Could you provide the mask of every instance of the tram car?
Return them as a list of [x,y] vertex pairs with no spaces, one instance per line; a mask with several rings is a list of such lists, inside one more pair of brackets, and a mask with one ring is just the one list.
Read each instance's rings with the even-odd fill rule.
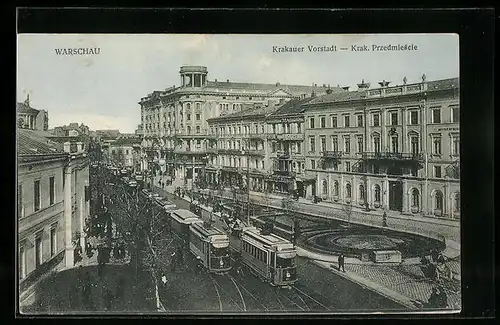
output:
[[168,211],[167,214],[169,216],[168,221],[170,227],[183,241],[187,242],[189,239],[189,226],[196,223],[203,224],[203,221],[196,215],[189,210],[181,209],[175,209],[177,210]]
[[231,258],[229,248],[229,240],[228,235],[216,228],[212,227],[207,227],[202,223],[192,223],[189,227],[189,248],[192,254],[199,257],[200,264],[210,273],[223,274],[228,273],[231,269]]
[[289,286],[297,281],[296,261],[297,257],[296,250],[291,242],[274,234],[262,234],[261,231],[254,227],[246,227],[242,230],[240,246],[241,261],[255,274],[263,280],[268,282],[274,286]]

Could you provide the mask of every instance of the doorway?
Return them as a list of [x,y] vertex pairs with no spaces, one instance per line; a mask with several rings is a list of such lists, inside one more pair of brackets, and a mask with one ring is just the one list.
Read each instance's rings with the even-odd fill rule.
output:
[[402,182],[396,181],[390,181],[389,184],[389,209],[393,211],[397,211],[402,212],[403,204],[403,189]]

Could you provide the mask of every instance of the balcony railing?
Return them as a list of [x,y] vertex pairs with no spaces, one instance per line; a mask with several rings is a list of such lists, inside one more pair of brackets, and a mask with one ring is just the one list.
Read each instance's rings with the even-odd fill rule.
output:
[[273,174],[279,176],[295,177],[296,175],[297,174],[293,171],[281,170],[275,170],[277,169],[273,170]]
[[338,151],[324,151],[323,154],[323,158],[328,159],[340,159],[342,157],[343,153],[344,152]]
[[235,154],[237,155],[242,154],[242,150],[238,149],[218,149],[218,153],[223,154]]
[[304,134],[302,133],[281,133],[276,135],[278,140],[291,141],[303,141],[304,139]]
[[238,172],[242,170],[241,167],[229,166],[222,166],[222,170],[232,172]]
[[276,157],[279,159],[289,159],[290,157],[290,151],[285,151],[281,150],[276,152]]
[[414,161],[423,162],[425,158],[424,157],[423,153],[416,154],[412,153],[402,153],[382,152],[363,152],[362,155],[362,159],[367,160],[382,160],[405,161]]
[[216,148],[207,148],[206,151],[208,153],[218,153],[218,149]]

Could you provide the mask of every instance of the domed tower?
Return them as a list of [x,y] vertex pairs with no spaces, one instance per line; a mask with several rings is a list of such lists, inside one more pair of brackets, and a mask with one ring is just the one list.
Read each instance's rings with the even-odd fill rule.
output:
[[207,73],[208,75],[207,67],[203,66],[182,66],[180,69],[181,83],[181,87],[188,87],[192,88],[199,87],[204,87],[207,82]]

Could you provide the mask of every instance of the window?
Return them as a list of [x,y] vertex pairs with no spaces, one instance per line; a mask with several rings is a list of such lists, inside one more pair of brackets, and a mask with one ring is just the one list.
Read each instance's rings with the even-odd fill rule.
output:
[[187,133],[190,134],[191,134],[191,126],[188,126],[187,129]]
[[358,153],[363,153],[363,137],[359,136],[357,140],[358,140]]
[[352,191],[351,186],[348,182],[346,185],[346,198],[349,199],[350,199],[352,195]]
[[419,208],[419,201],[420,203],[419,193],[418,189],[414,188],[411,193],[412,201],[412,208]]
[[57,248],[57,239],[56,234],[57,224],[55,225],[53,225],[50,230],[50,248],[51,256],[53,256],[56,254]]
[[411,125],[415,125],[419,123],[418,120],[418,111],[414,110],[415,111],[410,111],[410,123]]
[[19,250],[19,275],[20,279],[23,279],[26,275],[26,255],[24,246],[21,246]]
[[350,162],[346,162],[345,165],[346,163],[345,167],[346,165],[346,171],[348,172],[352,171],[351,170]]
[[373,114],[373,126],[380,126],[380,115],[378,113],[374,113],[376,114]]
[[337,136],[333,136],[332,139],[332,150],[336,152],[338,151],[338,140]]
[[297,123],[297,133],[301,133],[301,123]]
[[432,111],[432,115],[433,119],[432,123],[441,123],[441,109],[439,108],[434,108]]
[[200,117],[201,118],[199,113],[197,113],[196,116],[196,121],[200,121]]
[[375,153],[379,153],[380,151],[380,137],[376,136],[373,138],[374,148]]
[[332,128],[336,128],[337,126],[337,118],[336,116],[332,116],[331,118],[332,124]]
[[38,180],[34,182],[34,211],[36,211],[40,210],[40,181]]
[[316,169],[316,161],[315,160],[311,160],[311,169]]
[[344,127],[349,127],[350,125],[350,120],[349,116],[345,116],[344,119]]
[[350,153],[350,139],[349,137],[345,137],[344,141],[345,143],[345,151],[346,153]]
[[23,211],[24,213],[23,204],[22,187],[22,185],[18,185],[17,201],[18,215],[19,218],[23,217]]
[[460,144],[459,137],[456,137],[456,136],[452,138],[452,155],[459,155],[460,153]]
[[339,194],[339,184],[336,180],[334,183],[334,196],[338,196]]
[[364,201],[365,199],[365,192],[364,185],[360,184],[359,187],[359,200],[360,200]]
[[327,182],[328,181],[324,180],[322,182],[322,194],[325,196],[327,196],[328,192],[328,187]]
[[326,138],[325,136],[321,136],[320,138],[321,144],[321,152],[325,152],[326,150]]
[[315,124],[314,117],[312,117],[309,119],[310,129],[314,129],[315,128]]
[[320,126],[321,128],[325,128],[326,126],[326,117],[322,116],[324,117],[320,117]]
[[264,166],[265,168],[264,160],[262,160],[261,163],[261,169],[264,170],[265,169]]
[[417,156],[419,153],[419,141],[417,136],[412,136],[410,140],[411,142],[411,152],[413,156]]
[[196,133],[200,133],[200,126],[196,126]]
[[314,137],[310,137],[310,146],[309,151],[311,152],[315,152],[315,139]]
[[435,137],[433,143],[434,143],[433,150],[434,148],[434,152],[432,152],[436,155],[441,155],[441,148],[442,150],[441,142],[441,138],[439,137]]
[[381,190],[379,185],[377,183],[374,188],[375,196],[375,202],[380,203],[381,199]]
[[55,190],[54,177],[50,177],[49,180],[49,205],[53,205],[55,200]]
[[435,209],[438,210],[442,211],[443,207],[443,195],[441,191],[436,191],[435,196]]
[[441,166],[434,166],[434,175],[436,178],[440,178],[442,177],[441,170]]
[[187,121],[190,121],[191,119],[191,114],[189,113],[187,113]]
[[398,114],[397,112],[393,112],[390,114],[391,118],[391,125],[398,125]]
[[451,122],[454,123],[459,123],[460,118],[459,107],[457,106],[452,106],[451,109]]
[[363,127],[363,117],[362,115],[358,115],[357,118],[357,123],[358,127]]
[[391,149],[393,153],[397,153],[399,152],[398,149],[398,138],[397,136],[393,136],[392,138],[391,136]]
[[36,235],[35,240],[35,265],[37,269],[42,263],[42,234],[40,233]]

